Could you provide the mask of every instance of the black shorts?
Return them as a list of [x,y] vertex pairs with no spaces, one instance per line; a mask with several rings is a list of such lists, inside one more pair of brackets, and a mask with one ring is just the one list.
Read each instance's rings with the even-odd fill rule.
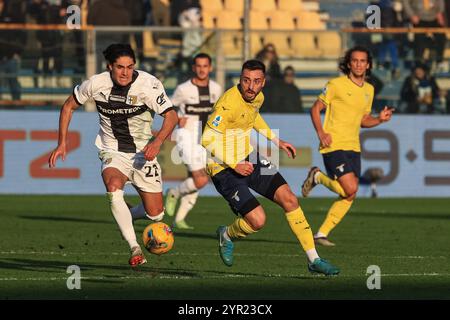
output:
[[249,189],[251,189],[263,196],[273,201],[274,195],[277,189],[287,183],[278,171],[276,167],[267,160],[258,155],[256,164],[253,164],[254,168],[253,172],[248,176],[243,176],[237,173],[233,169],[228,168],[214,175],[212,179],[217,191],[226,199],[234,213],[239,214],[243,216],[260,205],[258,201]]
[[324,163],[328,176],[332,179],[337,179],[344,175],[348,173],[353,172],[358,179],[361,173],[361,157],[360,152],[350,151],[338,150],[331,152],[322,154]]

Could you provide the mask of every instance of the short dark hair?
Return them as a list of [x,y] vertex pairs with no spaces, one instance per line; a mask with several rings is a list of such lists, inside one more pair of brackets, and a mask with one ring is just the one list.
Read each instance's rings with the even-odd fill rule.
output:
[[106,60],[109,64],[113,64],[117,59],[123,56],[126,56],[132,58],[134,63],[136,63],[135,53],[129,44],[112,44],[107,47],[105,51],[103,51],[103,54]]
[[199,54],[195,55],[192,61],[192,65],[195,65],[197,59],[201,58],[205,58],[208,59],[210,65],[212,64],[212,60],[211,56],[206,53],[197,53]]
[[349,75],[350,71],[350,67],[348,65],[350,64],[352,55],[355,52],[364,52],[367,54],[367,58],[369,66],[369,67],[366,71],[366,76],[370,76],[373,62],[372,64],[373,59],[371,53],[366,47],[358,45],[346,51],[345,56],[341,58],[339,64],[339,68],[344,74]]
[[241,74],[245,69],[250,70],[261,70],[265,75],[266,69],[265,64],[258,60],[253,59],[245,62],[244,63],[242,67]]
[[284,74],[289,71],[295,74],[295,69],[290,65],[286,67],[285,68],[283,72],[284,72]]

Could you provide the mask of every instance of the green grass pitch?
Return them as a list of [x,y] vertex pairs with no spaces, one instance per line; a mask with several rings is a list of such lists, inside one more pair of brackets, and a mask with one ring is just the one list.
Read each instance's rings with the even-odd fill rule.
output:
[[[342,268],[338,277],[316,277],[307,272],[305,255],[290,230],[281,209],[268,201],[261,200],[267,212],[267,223],[264,229],[244,240],[235,243],[235,265],[230,268],[223,265],[219,257],[215,232],[218,225],[232,223],[234,216],[223,199],[201,197],[188,219],[196,230],[175,232],[175,246],[167,255],[157,256],[146,253],[148,263],[134,271],[126,264],[129,256],[127,244],[122,240],[108,207],[106,196],[18,196],[2,195],[0,210],[0,299],[208,299],[450,299],[450,199],[358,199],[347,216],[330,237],[338,245],[333,248],[318,247],[320,255]],[[301,199],[301,204],[314,231],[318,229],[333,199]],[[81,269],[81,290],[68,290],[66,284],[69,265],[78,265]],[[369,290],[366,283],[369,276],[366,272],[369,265],[378,265],[381,270],[381,290]],[[135,226],[139,241],[147,221],[138,221]],[[171,218],[165,217],[165,222],[171,224]],[[131,202],[137,203],[138,198],[134,197]]]

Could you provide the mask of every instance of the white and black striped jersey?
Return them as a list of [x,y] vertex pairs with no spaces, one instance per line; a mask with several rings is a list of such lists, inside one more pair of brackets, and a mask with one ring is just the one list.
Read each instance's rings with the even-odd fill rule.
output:
[[161,115],[174,108],[166,94],[162,83],[155,77],[143,71],[136,70],[133,74],[132,81],[128,86],[120,86],[114,83],[109,72],[105,72],[93,76],[74,88],[73,95],[78,104],[83,104],[90,98],[94,98],[100,119],[100,127],[95,144],[101,150],[107,149],[127,153],[135,153],[141,151],[151,138],[151,128],[155,112]]
[[195,85],[191,80],[189,80],[177,86],[171,99],[174,106],[179,108],[178,113],[180,118],[185,117],[187,118],[184,128],[189,130],[195,134],[200,133],[200,129],[203,130],[209,115],[215,102],[218,100],[222,93],[222,89],[220,85],[213,80],[209,80],[208,86],[203,87]]

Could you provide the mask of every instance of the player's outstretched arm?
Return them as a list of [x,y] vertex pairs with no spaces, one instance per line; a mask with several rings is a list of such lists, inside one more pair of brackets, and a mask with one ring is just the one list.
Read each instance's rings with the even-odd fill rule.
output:
[[162,114],[164,120],[161,128],[153,140],[146,145],[143,150],[146,159],[151,161],[159,154],[161,145],[166,139],[171,134],[178,122],[178,117],[176,111],[172,109]]
[[66,143],[68,130],[69,126],[72,116],[73,112],[80,106],[75,100],[73,94],[67,98],[61,109],[59,121],[59,126],[58,145],[52,152],[48,161],[50,169],[51,168],[55,167],[57,160],[60,156],[64,162],[66,155]]
[[271,141],[275,142],[273,143],[278,146],[281,150],[285,151],[289,158],[295,158],[296,156],[296,151],[295,147],[291,144],[285,141],[278,138],[275,138]]
[[380,113],[378,117],[373,117],[373,116],[369,114],[364,116],[362,119],[361,123],[361,127],[366,128],[371,128],[376,126],[384,122],[386,122],[390,120],[395,109],[390,107],[385,106],[383,110]]
[[310,112],[312,122],[315,129],[321,145],[323,147],[328,147],[330,146],[332,142],[332,138],[330,134],[325,132],[323,128],[323,127],[320,114],[322,110],[326,109],[326,105],[325,104],[322,100],[318,99],[317,99],[313,105]]

